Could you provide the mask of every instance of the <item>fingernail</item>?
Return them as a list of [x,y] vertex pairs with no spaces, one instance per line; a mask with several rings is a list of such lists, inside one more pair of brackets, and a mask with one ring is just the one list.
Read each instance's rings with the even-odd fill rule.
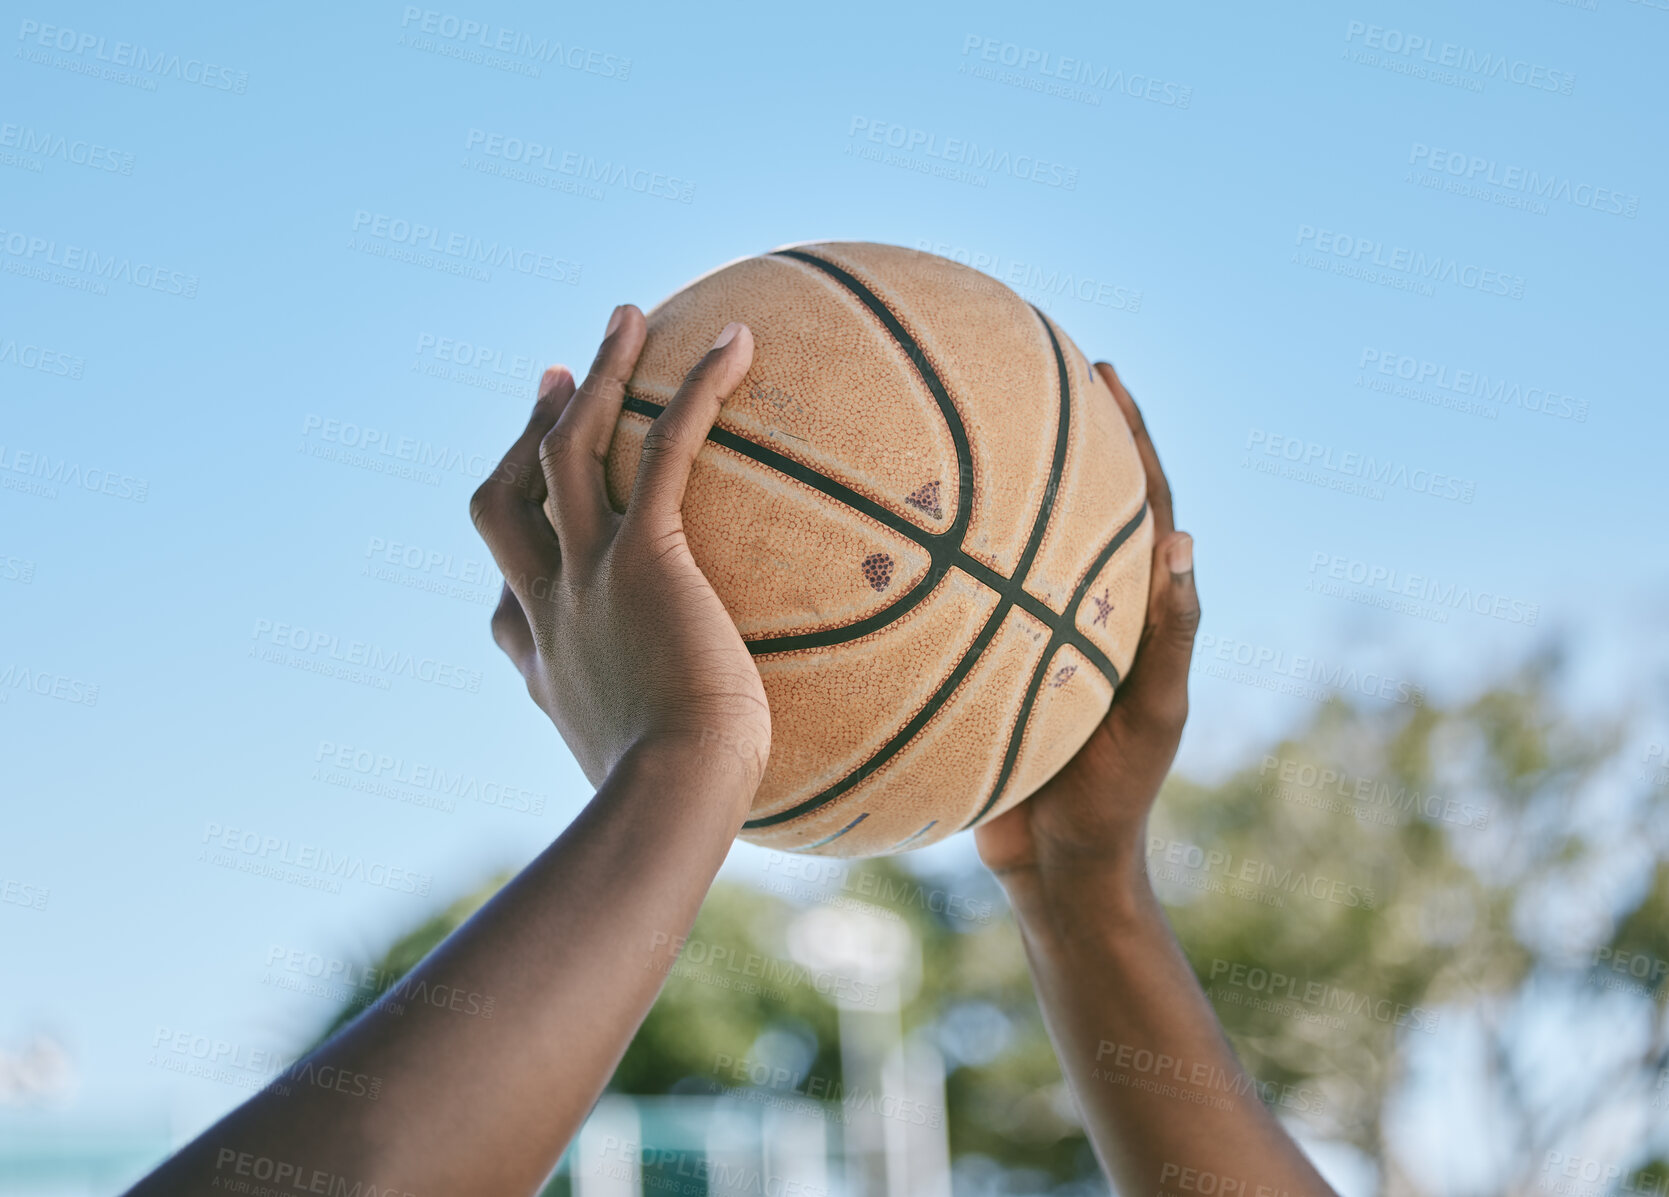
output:
[[722,348],[732,341],[743,326],[740,322],[731,322],[725,326],[711,348],[715,350]]
[[1193,561],[1193,543],[1190,536],[1184,535],[1172,544],[1168,552],[1168,562],[1170,570],[1173,574],[1186,574],[1192,571]]
[[605,330],[605,338],[613,335],[623,321],[626,304],[615,307]]
[[563,367],[559,365],[553,365],[545,370],[542,376],[538,391],[538,396],[541,400],[552,391],[561,375]]

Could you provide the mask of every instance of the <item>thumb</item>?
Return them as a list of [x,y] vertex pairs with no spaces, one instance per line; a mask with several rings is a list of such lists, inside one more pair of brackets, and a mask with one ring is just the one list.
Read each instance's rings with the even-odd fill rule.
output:
[[711,350],[690,371],[682,385],[646,433],[627,516],[677,519],[691,470],[725,398],[735,389],[753,361],[752,333],[744,323],[726,324]]
[[1143,739],[1165,744],[1174,751],[1188,713],[1188,676],[1200,614],[1194,574],[1192,537],[1175,531],[1163,537],[1155,546],[1147,621],[1130,674],[1116,695],[1113,714]]

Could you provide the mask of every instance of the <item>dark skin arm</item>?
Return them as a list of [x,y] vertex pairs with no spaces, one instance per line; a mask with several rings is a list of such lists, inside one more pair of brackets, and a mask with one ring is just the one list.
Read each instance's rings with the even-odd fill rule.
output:
[[[528,427],[472,501],[472,513],[507,581],[493,632],[599,789],[564,834],[408,975],[401,989],[491,998],[491,1018],[411,999],[392,1013],[395,991],[192,1142],[131,1190],[134,1195],[216,1193],[243,1179],[306,1192],[406,1192],[428,1197],[528,1194],[537,1189],[585,1118],[652,1003],[748,810],[769,750],[770,724],[763,688],[741,637],[688,552],[679,512],[690,467],[720,407],[752,361],[752,336],[744,326],[699,363],[653,429],[625,515],[609,508],[601,465],[646,329],[641,311],[620,308],[583,387],[562,367],[547,371]],[[647,595],[678,595],[649,617]]]
[[1120,1192],[1146,1194],[1203,1191],[1312,1195],[1333,1193],[1263,1103],[1236,1059],[1168,924],[1147,877],[1144,849],[1148,816],[1177,749],[1188,709],[1187,678],[1200,609],[1195,588],[1191,537],[1175,530],[1171,492],[1139,411],[1109,363],[1095,366],[1121,406],[1144,464],[1155,537],[1147,620],[1135,661],[1106,718],[1075,758],[1031,798],[977,829],[980,855],[1002,883],[1018,922],[1045,1020],[1097,1156]]

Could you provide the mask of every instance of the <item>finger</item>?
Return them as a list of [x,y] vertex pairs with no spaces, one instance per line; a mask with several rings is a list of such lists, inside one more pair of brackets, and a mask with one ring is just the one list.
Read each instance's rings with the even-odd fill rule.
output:
[[531,627],[525,612],[507,582],[502,588],[500,601],[492,616],[491,625],[494,641],[525,676],[532,666],[535,648]]
[[1186,533],[1172,533],[1155,545],[1148,617],[1130,674],[1117,691],[1111,716],[1136,734],[1135,742],[1150,743],[1174,753],[1188,712],[1187,686],[1192,653],[1200,618],[1200,608],[1194,578],[1192,538]]
[[1112,392],[1129,426],[1145,471],[1148,500],[1155,519],[1154,530],[1157,542],[1175,530],[1174,511],[1171,490],[1139,409],[1110,363],[1097,362],[1095,369]]
[[644,345],[647,330],[644,316],[634,305],[622,305],[614,310],[590,371],[562,415],[539,446],[539,459],[550,498],[546,512],[561,541],[575,545],[591,541],[612,511],[607,500],[605,477],[606,457],[624,399],[625,388]]
[[510,497],[535,505],[542,504],[546,494],[544,475],[538,467],[538,447],[543,437],[558,420],[575,393],[573,376],[566,366],[556,365],[547,368],[542,375],[536,400],[527,425],[483,484],[483,489],[488,487],[510,492]]
[[[516,455],[515,482],[523,488],[528,503],[542,504],[546,496],[546,486],[543,473],[537,464],[538,443],[556,422],[573,398],[576,388],[571,371],[564,365],[554,365],[546,369],[542,375],[534,408],[527,427],[512,450]],[[534,459],[530,469],[523,441],[532,440]]]
[[470,506],[471,518],[507,581],[537,577],[553,569],[556,561],[556,539],[540,508],[545,498],[544,478],[539,465],[539,443],[555,423],[575,392],[572,374],[562,365],[545,370],[539,394],[527,426],[494,470],[472,495]]
[[754,346],[752,335],[746,324],[727,323],[710,350],[687,375],[680,389],[647,432],[627,513],[627,519],[672,519],[676,527],[691,468],[724,402],[740,382],[752,362]]

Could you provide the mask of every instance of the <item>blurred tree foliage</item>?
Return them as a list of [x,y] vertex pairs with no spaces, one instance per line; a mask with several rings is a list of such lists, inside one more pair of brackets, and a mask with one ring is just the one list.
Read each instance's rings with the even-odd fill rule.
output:
[[[1244,1063],[1277,1111],[1310,1137],[1349,1145],[1376,1166],[1385,1193],[1669,1191],[1646,1128],[1665,1125],[1669,927],[1669,788],[1624,758],[1619,728],[1580,724],[1559,706],[1560,660],[1548,653],[1470,700],[1451,707],[1326,705],[1298,732],[1215,785],[1173,776],[1151,822],[1148,863],[1180,939]],[[807,973],[786,969],[792,920],[819,903],[883,908],[909,925],[921,947],[921,970],[902,1011],[908,1032],[929,1038],[946,1058],[948,1135],[964,1176],[1030,1177],[1031,1192],[1097,1175],[1035,1004],[1019,941],[996,886],[982,870],[934,877],[897,858],[847,863],[822,884],[716,885],[703,908],[680,965],[621,1063],[611,1087],[632,1095],[717,1093],[743,1085],[730,1060],[787,1068],[795,1091],[816,1093],[808,1078],[840,1081],[838,1012]],[[1434,1170],[1428,1139],[1398,1132],[1414,1102],[1448,1102],[1456,1150],[1486,1159],[1489,1180],[1471,1188]],[[500,877],[399,940],[376,966],[391,983],[498,889]],[[1637,1127],[1628,1148],[1581,1155],[1594,1124]],[[1556,1174],[1590,1159],[1615,1174],[1600,1186]]]

